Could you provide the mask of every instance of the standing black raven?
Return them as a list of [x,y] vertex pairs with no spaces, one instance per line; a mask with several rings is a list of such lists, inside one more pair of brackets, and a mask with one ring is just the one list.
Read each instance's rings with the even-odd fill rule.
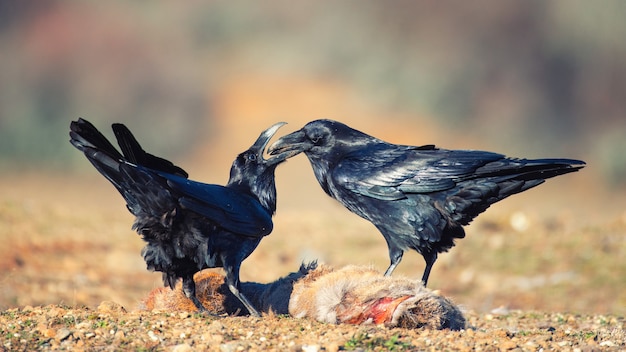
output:
[[112,127],[123,154],[119,153],[113,145],[88,121],[81,119],[70,124],[70,143],[83,152],[96,169],[112,183],[125,199],[129,210],[136,217],[133,227],[147,243],[141,252],[149,270],[163,272],[163,284],[173,289],[177,280],[182,278],[184,293],[201,312],[206,310],[196,297],[193,275],[204,268],[223,267],[226,273],[226,281],[231,292],[239,299],[252,315],[259,316],[258,312],[240,291],[239,273],[241,264],[255,249],[263,237],[273,230],[272,216],[276,209],[276,193],[274,175],[276,167],[294,153],[288,152],[266,159],[262,158],[265,148],[270,139],[284,123],[278,123],[265,130],[250,148],[237,156],[230,171],[230,178],[226,186],[206,184],[188,180],[186,171],[168,161],[145,152],[128,129],[123,124],[113,124]]
[[586,165],[582,161],[566,159],[539,159],[535,160],[508,158],[500,154],[483,151],[438,149],[434,145],[412,146],[390,144],[332,120],[316,120],[307,124],[301,129],[279,139],[268,149],[271,154],[294,152],[303,152],[307,155],[317,179],[324,191],[351,211],[373,223],[386,239],[391,263],[384,275],[390,276],[401,260],[405,250],[414,249],[424,257],[426,265],[421,281],[426,285],[433,265],[439,253],[446,251],[453,247],[455,238],[463,238],[465,234],[463,227],[492,204],[513,194],[521,192],[543,183],[548,178],[575,171]]

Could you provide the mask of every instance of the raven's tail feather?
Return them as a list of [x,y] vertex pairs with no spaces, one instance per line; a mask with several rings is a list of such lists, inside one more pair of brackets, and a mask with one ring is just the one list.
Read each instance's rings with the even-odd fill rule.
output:
[[521,192],[534,187],[542,183],[547,179],[569,173],[578,171],[586,165],[585,162],[571,159],[537,159],[533,160],[525,159],[510,159],[514,165],[512,169],[504,168],[500,172],[504,174],[501,180],[495,181],[498,183],[506,183],[512,181],[523,181],[520,188],[507,195]]
[[[495,175],[489,178],[499,186],[499,192],[489,203],[490,205],[511,195],[519,193],[544,183],[546,179],[569,173],[578,171],[586,165],[583,161],[568,159],[537,159],[533,160],[525,159],[505,159],[502,161],[493,164],[500,164],[500,169],[494,172]],[[489,163],[486,167],[490,167]]]
[[165,172],[187,178],[188,176],[187,172],[175,165],[170,161],[151,154],[143,150],[141,146],[127,127],[122,124],[116,123],[111,125],[119,145],[127,161],[137,165],[141,165],[150,169]]
[[[135,163],[145,161],[155,167],[163,166],[161,169],[172,170],[186,174],[183,170],[166,160],[150,155],[144,151],[127,128],[120,124],[114,124],[114,130],[123,151],[123,155],[90,123],[83,118],[70,123],[70,143],[81,150],[98,171],[112,183],[126,201],[128,210],[138,218],[134,226],[138,231],[142,227],[159,228],[166,228],[171,225],[172,217],[176,214],[168,214],[174,207],[170,193],[164,183],[154,170]],[[153,219],[161,224],[145,223]]]
[[119,167],[120,163],[124,160],[123,156],[91,123],[86,120],[80,118],[76,121],[72,121],[70,125],[70,143],[78,149],[82,151],[88,159],[100,173],[104,176],[123,194],[122,177]]
[[122,154],[117,150],[99,130],[88,121],[80,118],[76,121],[72,121],[70,125],[70,142],[78,149],[84,152],[86,148],[96,149],[109,155],[111,158],[119,160],[123,158]]
[[[478,170],[471,177],[478,182],[470,182],[455,195],[455,206],[453,219],[462,225],[466,225],[479,214],[483,212],[493,204],[514,194],[520,193],[544,183],[546,179],[577,171],[586,166],[583,161],[567,159],[538,159],[534,160],[522,159],[505,159],[487,164]],[[464,233],[460,231],[461,238]]]
[[151,154],[145,151],[138,142],[130,131],[125,125],[118,123],[113,124],[112,128],[122,152],[121,154],[104,135],[100,132],[87,120],[80,118],[76,121],[71,122],[70,129],[70,141],[75,147],[84,152],[88,148],[94,149],[98,151],[106,154],[109,158],[120,161],[125,161],[137,165],[141,165],[150,169],[158,171],[172,174],[187,178],[188,174],[181,168],[175,165],[170,161]]
[[480,179],[488,178],[496,181],[519,180],[524,181],[543,180],[564,174],[577,171],[586,165],[584,161],[569,159],[537,159],[533,160],[527,159],[518,159],[507,158],[491,162],[480,168],[471,176],[471,178]]

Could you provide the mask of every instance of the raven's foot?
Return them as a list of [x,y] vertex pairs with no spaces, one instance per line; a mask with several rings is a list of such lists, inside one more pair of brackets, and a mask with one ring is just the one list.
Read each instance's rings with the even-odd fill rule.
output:
[[213,317],[222,317],[222,315],[215,314],[206,309],[198,299],[196,296],[192,296],[188,298],[191,300],[198,310],[197,309],[197,313],[210,316]]
[[245,307],[248,311],[251,316],[257,317],[261,317],[260,313],[254,308],[252,304],[239,290],[235,285],[228,285],[229,288],[232,294],[236,296]]
[[219,317],[219,315],[214,314],[208,311],[202,304],[199,300],[196,295],[196,286],[192,275],[190,276],[183,277],[182,288],[183,293],[186,297],[190,299],[194,305],[198,309],[198,313],[205,314],[212,316]]

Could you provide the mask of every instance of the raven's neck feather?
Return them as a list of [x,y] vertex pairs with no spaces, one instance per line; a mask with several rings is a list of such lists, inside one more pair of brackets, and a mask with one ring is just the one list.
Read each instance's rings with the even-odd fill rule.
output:
[[276,212],[276,199],[277,197],[273,169],[272,172],[265,172],[256,178],[254,179],[241,180],[231,183],[230,180],[226,187],[238,190],[240,192],[248,194],[257,199],[262,206],[272,215]]
[[324,159],[313,158],[309,157],[316,178],[321,187],[329,196],[334,197],[330,190],[329,182],[328,177],[329,179],[329,171],[331,167],[328,161]]

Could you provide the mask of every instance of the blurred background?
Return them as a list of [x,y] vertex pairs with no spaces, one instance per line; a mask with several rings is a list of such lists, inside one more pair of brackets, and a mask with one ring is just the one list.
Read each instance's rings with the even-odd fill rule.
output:
[[[110,123],[125,122],[148,151],[167,158],[186,169],[194,180],[225,184],[232,159],[254,141],[260,131],[277,121],[289,122],[278,134],[290,133],[312,119],[333,118],[389,142],[459,149],[485,149],[523,158],[564,157],[586,160],[587,168],[500,203],[479,217],[467,230],[469,235],[436,264],[430,284],[472,309],[487,310],[500,305],[516,308],[626,313],[626,51],[626,3],[618,0],[593,3],[582,0],[530,1],[393,1],[349,1],[296,3],[289,1],[90,2],[56,1],[0,1],[0,258],[0,307],[55,303],[95,305],[106,298],[131,306],[151,288],[160,286],[160,275],[147,273],[139,255],[142,242],[130,229],[132,219],[114,188],[68,143],[69,121],[86,117],[111,138]],[[243,280],[268,281],[297,268],[300,261],[318,258],[334,265],[371,264],[384,271],[388,263],[385,241],[372,226],[348,212],[321,192],[305,157],[292,159],[276,171],[279,200],[275,230],[241,268]],[[424,264],[417,253],[407,253],[396,273],[420,277]],[[329,244],[338,238],[346,243]]]

